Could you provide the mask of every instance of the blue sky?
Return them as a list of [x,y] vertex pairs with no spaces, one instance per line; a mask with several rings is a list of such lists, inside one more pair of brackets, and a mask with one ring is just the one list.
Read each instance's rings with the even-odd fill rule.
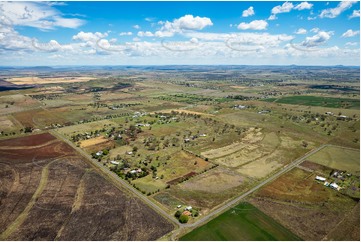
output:
[[252,2],[241,2],[0,2],[0,50],[1,56],[0,65],[143,65],[196,64],[287,65],[291,64],[306,65],[360,65],[360,2],[354,1],[334,2],[292,1],[286,2],[282,1]]

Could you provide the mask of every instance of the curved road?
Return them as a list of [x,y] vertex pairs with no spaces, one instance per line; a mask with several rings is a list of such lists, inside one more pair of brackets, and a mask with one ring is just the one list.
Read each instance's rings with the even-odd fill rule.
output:
[[207,222],[213,218],[231,208],[237,204],[243,199],[263,186],[274,180],[285,173],[289,171],[300,164],[308,157],[314,154],[329,145],[325,144],[307,153],[300,158],[295,160],[273,175],[260,183],[246,192],[237,197],[205,216],[199,219],[195,222],[191,224],[180,224],[176,218],[172,216],[167,213],[147,197],[145,196],[124,180],[122,179],[113,172],[106,168],[96,161],[88,154],[80,148],[70,141],[63,135],[53,130],[50,133],[68,144],[80,153],[84,157],[88,159],[91,163],[98,168],[109,177],[112,178],[118,182],[124,187],[131,191],[152,208],[167,218],[171,221],[179,226],[179,228],[173,231],[172,239],[174,239],[174,236],[180,233],[182,229],[189,228],[194,228],[199,226]]

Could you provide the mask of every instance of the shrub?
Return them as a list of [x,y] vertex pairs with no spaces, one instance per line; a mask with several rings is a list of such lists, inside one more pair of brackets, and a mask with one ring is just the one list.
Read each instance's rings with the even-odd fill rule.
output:
[[190,218],[186,215],[182,214],[179,218],[179,222],[182,223],[187,223],[189,219]]

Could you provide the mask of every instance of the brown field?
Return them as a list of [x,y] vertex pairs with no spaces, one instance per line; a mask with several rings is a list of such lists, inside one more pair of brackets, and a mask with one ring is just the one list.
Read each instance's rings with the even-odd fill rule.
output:
[[[138,199],[132,196],[128,192],[121,190],[101,175],[70,147],[49,134],[40,134],[3,141],[0,141],[0,154],[1,158],[0,175],[0,240],[155,240],[173,229],[173,225],[168,222]],[[10,145],[14,149],[9,149]]]
[[90,154],[91,153],[96,152],[100,150],[112,148],[114,147],[115,141],[113,140],[107,140],[107,141],[99,143],[95,145],[91,145],[84,148],[84,150]]
[[10,78],[5,81],[7,81],[17,85],[25,85],[42,84],[55,83],[53,84],[59,83],[63,83],[82,82],[87,82],[87,81],[95,79],[94,77],[53,77],[49,78],[31,77],[13,77],[15,78]]
[[193,179],[185,183],[180,186],[182,189],[196,191],[200,191],[214,193],[219,193],[239,186],[244,183],[246,178],[235,172],[230,169],[221,167],[217,167],[217,168],[205,173],[198,176],[197,179]]
[[17,120],[25,127],[41,128],[45,128],[47,126],[51,126],[51,124],[59,124],[63,125],[69,121],[62,117],[62,115],[57,112],[52,110],[38,109],[33,109],[35,110],[20,112],[13,114],[13,117]]
[[80,147],[82,148],[91,146],[100,144],[108,141],[109,140],[104,137],[104,136],[101,136],[97,137],[81,141],[80,142]]
[[[259,190],[249,200],[261,210],[274,218],[283,225],[305,240],[321,240],[328,236],[328,239],[333,240],[337,237],[331,237],[333,229],[337,227],[359,203],[351,198],[344,195],[315,181],[316,174],[295,168]],[[346,224],[344,230],[351,229],[354,225],[350,224]],[[359,240],[359,238],[352,237],[352,240]]]

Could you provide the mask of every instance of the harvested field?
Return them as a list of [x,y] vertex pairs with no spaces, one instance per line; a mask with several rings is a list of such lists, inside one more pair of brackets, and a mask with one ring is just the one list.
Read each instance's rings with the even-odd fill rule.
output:
[[104,136],[101,136],[97,137],[81,141],[80,142],[80,147],[82,148],[91,146],[100,144],[108,141],[109,140],[104,137]]
[[245,136],[240,142],[236,142],[230,145],[225,146],[220,148],[215,149],[205,152],[200,153],[204,156],[212,159],[229,155],[245,148],[250,144],[253,144],[258,142],[262,140],[264,137],[260,131],[261,130],[256,130],[252,128],[248,130],[246,135]]
[[45,128],[47,125],[48,127],[54,124],[60,124],[62,125],[68,122],[62,115],[57,112],[50,109],[49,110],[41,109],[33,109],[35,110],[19,112],[12,115],[17,120],[25,127]]
[[1,129],[10,129],[15,126],[13,122],[6,116],[0,116],[0,125]]
[[95,79],[94,77],[53,77],[49,78],[31,77],[13,77],[15,78],[10,78],[5,81],[7,81],[17,85],[21,85],[38,84],[42,84],[55,83],[53,84],[60,83],[65,83],[82,82],[86,82]]
[[360,174],[360,151],[358,150],[349,149],[341,147],[328,146],[308,158],[311,161],[334,169],[345,170],[349,172]]
[[305,240],[321,240],[333,230],[358,203],[353,199],[325,186],[316,182],[314,173],[295,168],[259,190],[250,199],[251,203],[286,227]]
[[243,184],[246,178],[235,172],[227,168],[219,167],[211,170],[198,176],[197,179],[192,179],[188,181],[181,185],[182,189],[196,191],[200,191],[214,193],[224,192],[225,191],[239,186]]
[[[0,141],[0,154],[1,158],[0,173],[0,240],[155,240],[173,229],[173,225],[163,218],[137,198],[118,188],[101,175],[70,147],[49,134],[42,134]],[[12,150],[6,149],[10,145],[14,145]]]

